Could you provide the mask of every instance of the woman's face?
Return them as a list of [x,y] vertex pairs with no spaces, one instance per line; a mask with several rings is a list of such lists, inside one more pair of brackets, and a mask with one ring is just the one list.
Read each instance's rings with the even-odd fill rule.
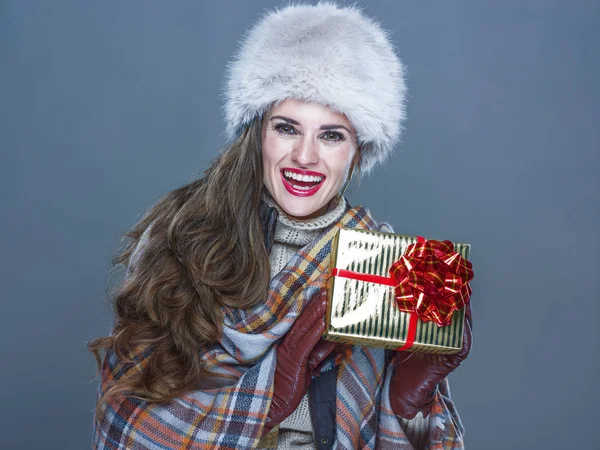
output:
[[357,147],[356,133],[345,116],[319,104],[304,102],[292,99],[287,99],[267,112],[262,125],[262,155],[265,186],[270,194],[283,211],[295,218],[306,219],[318,216],[325,212],[328,202],[339,192],[346,181]]

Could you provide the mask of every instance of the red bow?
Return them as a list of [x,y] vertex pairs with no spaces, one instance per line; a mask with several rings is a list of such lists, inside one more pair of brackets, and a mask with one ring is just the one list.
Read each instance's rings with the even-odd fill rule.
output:
[[410,245],[400,259],[393,264],[389,270],[391,276],[396,282],[395,288],[398,306],[400,310],[409,313],[416,313],[422,322],[434,321],[440,326],[445,326],[450,324],[453,312],[464,307],[469,300],[472,290],[468,283],[474,276],[471,263],[454,250],[454,245],[448,239],[442,242],[434,240],[425,240],[419,237],[419,242]]

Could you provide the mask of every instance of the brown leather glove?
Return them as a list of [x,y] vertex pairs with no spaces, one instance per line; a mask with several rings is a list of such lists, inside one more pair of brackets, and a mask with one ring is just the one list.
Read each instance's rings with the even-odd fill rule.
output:
[[390,386],[390,398],[391,406],[395,414],[405,419],[413,419],[420,410],[425,417],[428,417],[438,384],[449,374],[458,367],[468,355],[472,344],[472,315],[469,301],[465,307],[465,324],[463,334],[463,346],[460,352],[452,355],[440,355],[420,353],[396,352],[396,358]]
[[312,373],[319,365],[334,349],[337,344],[320,339],[325,328],[324,316],[326,311],[327,299],[326,290],[322,289],[311,301],[297,318],[286,335],[282,339],[277,351],[277,364],[275,372],[273,397],[267,418],[265,433],[269,432],[273,427],[281,422],[297,408],[302,398],[308,390]]

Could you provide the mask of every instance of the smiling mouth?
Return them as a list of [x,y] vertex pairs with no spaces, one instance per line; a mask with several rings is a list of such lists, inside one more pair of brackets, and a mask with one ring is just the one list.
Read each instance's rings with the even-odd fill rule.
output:
[[326,177],[322,175],[309,175],[301,174],[288,170],[282,169],[281,174],[282,180],[285,187],[290,193],[296,196],[310,196],[315,194],[321,187]]

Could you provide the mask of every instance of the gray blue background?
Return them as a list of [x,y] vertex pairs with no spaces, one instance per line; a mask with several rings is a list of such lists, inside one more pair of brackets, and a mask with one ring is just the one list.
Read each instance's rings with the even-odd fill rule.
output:
[[[382,1],[365,1],[366,11],[387,27],[407,67],[410,98],[406,130],[400,151],[385,166],[350,188],[350,202],[368,205],[376,218],[390,222],[397,232],[472,243],[475,343],[469,358],[450,378],[453,395],[467,429],[466,444],[471,449],[562,449],[597,448],[598,381],[600,377],[599,208],[600,9],[598,1]],[[120,246],[120,238],[161,195],[198,177],[224,142],[220,90],[224,68],[244,30],[277,1],[0,1],[0,176],[1,190],[0,449],[89,449],[96,386],[94,361],[85,342],[109,331],[112,315],[108,300],[111,288],[110,261]]]

